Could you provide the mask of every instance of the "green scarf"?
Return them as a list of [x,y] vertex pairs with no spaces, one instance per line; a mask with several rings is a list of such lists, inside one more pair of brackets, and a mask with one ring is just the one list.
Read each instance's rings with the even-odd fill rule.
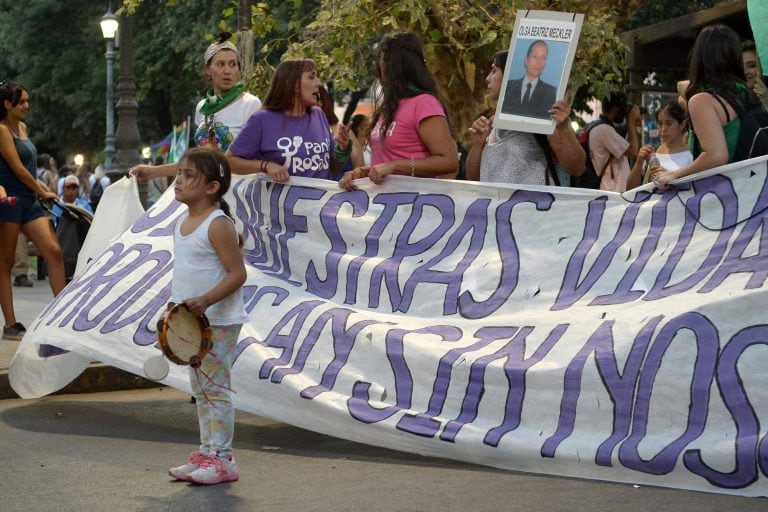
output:
[[201,114],[206,116],[211,115],[219,111],[228,105],[244,91],[245,85],[240,83],[223,93],[216,96],[210,88],[206,93],[206,100],[200,110]]

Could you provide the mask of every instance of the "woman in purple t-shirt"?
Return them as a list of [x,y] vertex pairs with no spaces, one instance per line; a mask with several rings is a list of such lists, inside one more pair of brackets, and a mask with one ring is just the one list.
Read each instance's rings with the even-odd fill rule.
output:
[[378,184],[389,174],[398,174],[419,177],[436,177],[447,174],[455,175],[458,167],[457,145],[451,133],[445,110],[438,94],[436,84],[426,65],[420,41],[415,34],[408,32],[398,32],[386,35],[379,44],[376,66],[383,96],[373,114],[368,140],[371,151],[371,167],[358,168],[346,173],[340,182],[342,188],[352,191],[354,178],[369,177],[371,181]]
[[351,151],[347,129],[341,125],[337,141],[332,136],[328,122],[322,110],[318,106],[320,81],[317,77],[317,68],[315,62],[309,59],[288,59],[279,65],[274,75],[260,111],[252,115],[241,132],[226,153],[234,174],[268,173],[278,183],[286,182],[290,176],[297,176],[330,179],[338,166],[345,162]]

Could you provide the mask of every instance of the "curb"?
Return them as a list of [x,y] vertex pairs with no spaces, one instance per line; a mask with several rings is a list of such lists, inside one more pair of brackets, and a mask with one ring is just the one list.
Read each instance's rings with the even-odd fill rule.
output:
[[[164,385],[111,366],[100,364],[91,364],[78,377],[62,389],[52,393],[50,395],[91,393],[96,392],[118,391],[164,387]],[[9,382],[8,371],[4,370],[0,372],[0,400],[9,399],[18,399],[19,397],[11,387]]]

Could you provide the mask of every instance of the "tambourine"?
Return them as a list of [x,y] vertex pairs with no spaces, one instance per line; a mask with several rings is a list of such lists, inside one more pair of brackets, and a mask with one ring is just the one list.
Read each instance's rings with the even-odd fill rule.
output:
[[171,361],[180,365],[189,365],[195,368],[199,367],[203,358],[212,349],[212,333],[207,317],[203,315],[199,317],[191,313],[185,304],[179,304],[169,303],[166,311],[158,322],[157,327],[158,341],[163,354]]

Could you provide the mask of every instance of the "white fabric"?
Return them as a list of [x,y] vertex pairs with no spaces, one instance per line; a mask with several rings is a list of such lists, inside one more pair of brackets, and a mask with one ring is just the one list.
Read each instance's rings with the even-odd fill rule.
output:
[[[174,247],[175,259],[173,273],[171,302],[180,303],[187,299],[203,295],[212,289],[226,276],[227,272],[209,238],[209,229],[212,222],[220,216],[230,220],[222,210],[218,209],[212,212],[193,232],[186,236],[181,233],[181,227],[187,216],[180,218],[174,227]],[[238,289],[235,293],[208,307],[205,313],[211,325],[227,325],[243,323],[246,319],[243,303],[242,289]]]
[[[768,344],[765,224],[768,220],[768,157],[728,165],[684,179],[662,194],[649,185],[621,194],[557,187],[511,186],[390,176],[378,187],[364,178],[355,192],[340,191],[337,183],[296,177],[279,186],[260,176],[235,180],[228,198],[243,236],[248,279],[243,291],[248,317],[238,340],[232,376],[236,407],[251,413],[358,442],[521,471],[749,496],[767,496]],[[172,227],[186,210],[169,194],[111,245],[51,303],[29,329],[20,347],[47,342],[143,376],[143,361],[157,353],[155,325],[169,299],[174,253]],[[51,378],[39,384],[36,378],[59,370],[59,356],[23,367],[11,364],[11,385],[29,397],[53,391]],[[189,392],[186,369],[173,365],[165,383]]]
[[[134,223],[145,212],[141,204],[136,180],[125,177],[115,183],[105,188],[102,197],[102,208],[97,209],[85,240],[79,252],[75,275],[81,274],[91,261],[99,256],[111,243]],[[12,364],[14,371],[9,374],[10,383],[21,397],[39,395],[42,390],[56,390],[69,383],[84,371],[92,359],[77,352],[70,352],[54,356],[55,364],[45,365],[46,358],[40,356],[39,349],[41,344],[49,344],[47,340],[39,340],[39,343],[27,343],[20,347],[14,357]],[[27,377],[20,380],[19,376]],[[52,391],[42,391],[45,394]]]
[[668,170],[676,170],[689,164],[693,161],[693,154],[689,151],[681,151],[683,152],[671,153],[656,153],[656,155],[659,160],[659,165]]
[[88,264],[100,254],[120,235],[132,225],[145,212],[140,200],[137,180],[125,176],[113,184],[109,184],[109,178],[105,177],[107,185],[104,189],[100,203],[101,207],[96,210],[86,238],[79,252],[75,275],[82,273]]

